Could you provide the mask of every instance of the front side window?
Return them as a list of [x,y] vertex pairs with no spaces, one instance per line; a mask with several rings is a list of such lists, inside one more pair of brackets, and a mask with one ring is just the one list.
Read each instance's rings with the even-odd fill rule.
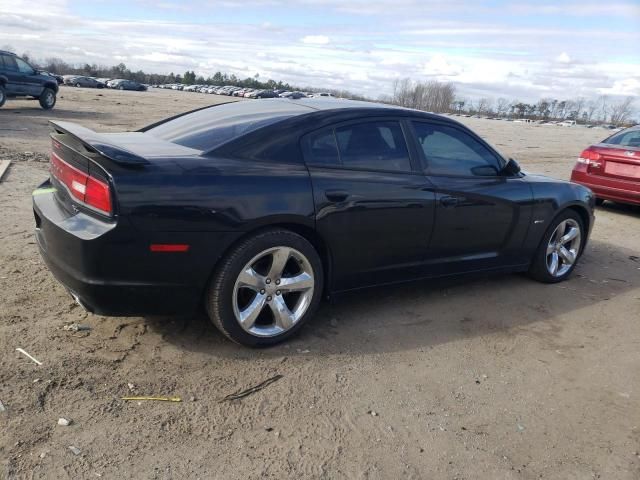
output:
[[375,121],[344,126],[335,129],[335,136],[342,165],[347,168],[352,168],[411,172],[411,165],[407,146],[400,123],[396,121]]
[[24,61],[22,59],[16,58],[15,60],[17,64],[18,69],[21,73],[30,75],[34,73],[34,71],[32,67]]
[[500,162],[494,154],[482,144],[465,132],[457,128],[443,125],[420,122],[414,122],[414,127],[419,144],[423,151],[427,162],[429,173],[437,175],[472,176],[496,176],[501,168]]

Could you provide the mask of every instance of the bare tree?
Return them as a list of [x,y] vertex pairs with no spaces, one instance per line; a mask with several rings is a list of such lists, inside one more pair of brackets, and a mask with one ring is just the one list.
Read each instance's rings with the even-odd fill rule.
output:
[[598,102],[594,100],[592,100],[588,102],[587,101],[584,112],[585,116],[584,117],[586,121],[586,122],[590,123],[595,113],[598,108]]
[[611,105],[609,110],[611,123],[617,126],[624,124],[629,118],[633,112],[633,108],[634,98],[630,96],[617,103]]
[[501,117],[506,115],[509,111],[510,103],[506,98],[501,97],[497,99],[496,110],[496,114]]
[[453,84],[449,83],[443,83],[436,81],[432,81],[421,83],[414,83],[408,78],[395,80],[393,86],[392,102],[405,107],[435,112],[444,112],[449,111],[454,100],[455,94],[455,88]]
[[606,122],[607,118],[608,110],[608,97],[605,95],[603,95],[599,97],[598,102],[598,107],[600,114],[600,118],[602,122]]
[[481,98],[478,102],[477,106],[477,110],[478,114],[482,115],[486,115],[490,113],[492,106],[492,100],[488,98]]

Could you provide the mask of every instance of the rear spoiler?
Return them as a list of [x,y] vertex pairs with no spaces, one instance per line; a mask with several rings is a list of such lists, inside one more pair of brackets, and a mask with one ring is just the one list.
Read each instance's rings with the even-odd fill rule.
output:
[[70,135],[83,144],[90,152],[96,152],[118,164],[124,166],[140,166],[151,163],[148,160],[130,151],[111,143],[108,138],[99,133],[71,122],[55,121],[49,121],[53,129],[54,133]]

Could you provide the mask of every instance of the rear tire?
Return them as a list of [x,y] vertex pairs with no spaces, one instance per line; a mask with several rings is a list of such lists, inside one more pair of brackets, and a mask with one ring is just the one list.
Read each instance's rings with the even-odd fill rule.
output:
[[572,210],[565,210],[554,219],[544,236],[535,254],[528,274],[534,279],[544,283],[555,283],[563,281],[571,275],[581,255],[586,239],[586,233],[582,219],[578,213]]
[[6,101],[6,93],[5,89],[3,85],[0,85],[0,107],[2,107]]
[[263,347],[276,344],[296,334],[307,320],[315,313],[321,298],[323,282],[322,262],[315,248],[303,237],[288,230],[278,229],[260,232],[244,240],[222,259],[214,274],[206,295],[206,310],[213,324],[228,338],[242,345],[252,347]]
[[38,99],[41,107],[46,110],[50,110],[55,106],[56,102],[56,95],[53,90],[49,88],[45,88],[42,93]]

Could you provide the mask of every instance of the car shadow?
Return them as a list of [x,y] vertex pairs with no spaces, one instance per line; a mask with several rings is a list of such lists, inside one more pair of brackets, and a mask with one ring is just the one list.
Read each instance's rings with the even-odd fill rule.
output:
[[602,210],[613,213],[628,214],[635,215],[636,217],[640,217],[640,205],[635,205],[613,202],[609,201],[605,201],[604,203],[596,208],[596,215],[598,212],[598,210]]
[[639,277],[640,261],[639,252],[593,240],[570,279],[559,284],[543,284],[533,281],[523,274],[513,274],[425,281],[364,290],[344,297],[334,303],[323,302],[319,310],[297,336],[282,344],[266,349],[250,349],[239,346],[223,337],[210,323],[204,314],[186,318],[146,318],[148,327],[162,336],[164,340],[183,350],[221,357],[241,359],[300,355],[311,356],[338,355],[346,353],[374,354],[432,347],[470,337],[490,335],[513,336],[522,328],[544,332],[558,328],[553,322],[559,316],[605,302],[612,302],[616,296],[640,286]]

